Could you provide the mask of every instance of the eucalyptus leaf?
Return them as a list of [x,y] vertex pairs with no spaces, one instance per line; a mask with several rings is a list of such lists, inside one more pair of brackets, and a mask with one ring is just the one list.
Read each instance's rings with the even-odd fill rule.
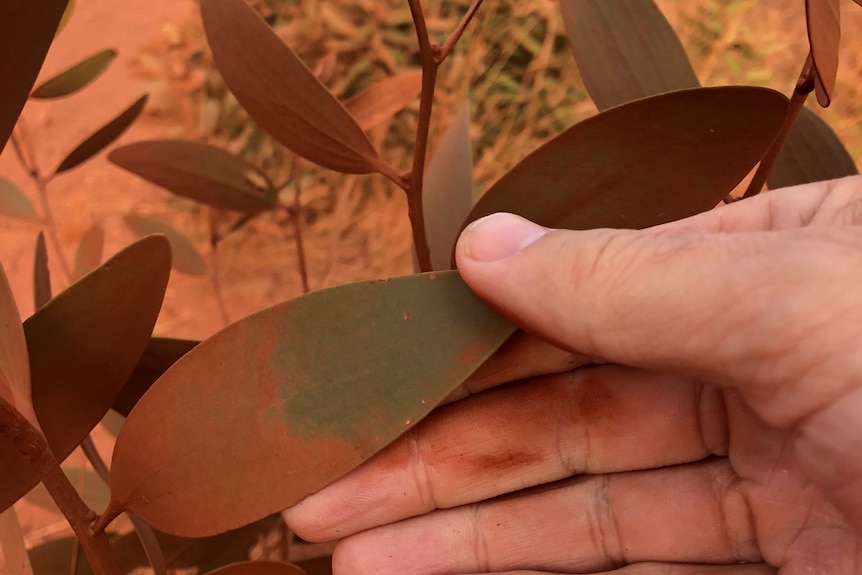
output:
[[417,99],[421,91],[422,79],[422,71],[409,71],[386,79],[372,85],[343,103],[345,107],[363,130],[369,130],[386,121]]
[[814,67],[816,82],[816,93],[817,99],[821,106],[826,107],[830,105],[837,77],[839,58],[839,49],[841,34],[840,0],[806,0],[805,5],[809,40]]
[[27,197],[16,185],[6,178],[0,175],[0,214],[17,218],[28,219],[33,218],[36,214],[34,207]]
[[107,49],[96,53],[46,81],[33,91],[30,97],[36,99],[53,99],[68,96],[82,89],[88,85],[104,72],[117,55],[116,51],[112,49]]
[[208,271],[208,265],[190,239],[168,224],[158,219],[137,214],[127,214],[124,218],[125,223],[140,237],[156,234],[164,235],[170,244],[173,255],[173,266],[177,271],[191,275],[205,275]]
[[101,264],[104,250],[105,235],[104,230],[101,225],[97,223],[92,225],[85,233],[80,240],[75,256],[74,271],[76,279],[79,279]]
[[36,247],[34,261],[34,309],[37,311],[43,307],[52,297],[52,292],[48,259],[47,248],[44,233],[40,231],[37,237]]

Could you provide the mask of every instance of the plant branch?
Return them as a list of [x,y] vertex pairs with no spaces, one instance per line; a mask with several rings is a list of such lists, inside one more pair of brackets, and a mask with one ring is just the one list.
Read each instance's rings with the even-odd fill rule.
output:
[[793,93],[791,97],[786,118],[776,139],[762,160],[742,199],[756,196],[763,189],[774,165],[782,150],[809,95],[815,88],[815,73],[813,65],[813,57],[810,52],[798,79]]
[[[155,575],[168,575],[167,563],[163,552],[150,525],[131,513],[128,513],[136,534],[149,561]],[[81,444],[82,450],[97,474],[106,485],[110,486],[111,481],[109,468],[95,446],[91,436],[87,436]]]
[[44,436],[22,416],[7,402],[0,398],[0,435],[6,436],[39,477],[73,529],[85,552],[95,575],[119,575],[120,571],[112,558],[107,537],[103,534],[94,533],[92,528],[96,515],[82,500],[59,465]]
[[295,230],[295,238],[298,260],[298,265],[302,283],[303,293],[309,293],[310,289],[309,284],[306,256],[303,243],[301,215],[301,194],[302,190],[301,177],[301,162],[299,157],[295,157],[293,162],[294,200],[292,208],[289,211]]
[[423,72],[418,121],[413,161],[407,188],[408,209],[413,235],[414,245],[419,265],[421,271],[431,271],[432,267],[429,248],[425,226],[423,206],[423,186],[432,108],[439,63],[436,61],[441,49],[432,45],[420,0],[408,0],[417,35]]
[[453,49],[462,36],[484,1],[482,0],[472,0],[471,4],[463,18],[456,28],[443,44],[436,57],[437,65],[442,64],[451,53]]

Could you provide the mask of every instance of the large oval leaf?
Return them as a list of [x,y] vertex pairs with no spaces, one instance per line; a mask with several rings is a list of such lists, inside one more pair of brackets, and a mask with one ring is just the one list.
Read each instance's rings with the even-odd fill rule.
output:
[[13,217],[26,219],[34,217],[36,214],[34,207],[25,194],[14,184],[9,180],[0,175],[0,214]]
[[0,22],[0,52],[3,56],[3,64],[0,69],[0,153],[4,149],[10,135],[32,89],[67,5],[68,0],[3,0]]
[[305,571],[301,568],[295,565],[286,563],[269,561],[247,561],[225,566],[214,571],[211,571],[209,575],[306,575]]
[[111,512],[132,511],[159,529],[177,535],[194,537],[210,535],[243,525],[289,506],[350,471],[412,427],[488,358],[515,329],[473,294],[454,271],[343,285],[308,294],[245,318],[197,346],[170,368],[132,410],[117,440],[113,458]]
[[653,0],[630,0],[618,1],[596,0],[560,0],[563,20],[584,84],[599,110],[604,110],[636,99],[671,91],[699,87],[699,82],[678,37]]
[[254,212],[270,209],[278,206],[274,191],[267,195],[252,185],[248,176],[251,172],[269,185],[269,179],[257,168],[230,153],[205,144],[179,140],[157,140],[136,143],[114,149],[107,155],[111,162],[175,194],[218,208]]
[[363,130],[369,130],[391,118],[418,97],[421,91],[422,79],[422,71],[410,71],[386,79],[370,86],[363,91],[344,102],[345,107]]
[[208,270],[208,265],[191,240],[167,223],[152,217],[148,217],[133,213],[124,216],[124,221],[138,236],[142,237],[154,234],[160,234],[165,236],[171,245],[173,266],[177,271],[191,275],[205,275]]
[[17,306],[3,267],[0,263],[0,397],[11,405],[33,425],[39,427],[33,407],[31,391],[31,380],[26,339]]
[[841,34],[840,19],[840,0],[806,0],[806,12],[809,40],[814,64],[816,83],[816,93],[818,101],[824,108],[830,105],[837,77],[839,58],[839,47]]
[[50,99],[63,97],[74,93],[88,85],[106,70],[117,54],[114,49],[106,49],[94,54],[48,80],[43,83],[32,92],[31,97],[37,99]]
[[807,108],[803,108],[769,175],[768,184],[771,189],[841,178],[859,173],[854,160],[835,133],[824,120]]
[[679,219],[713,208],[744,178],[770,147],[784,120],[788,103],[784,96],[772,90],[749,87],[721,87],[679,91],[640,100],[605,111],[576,125],[535,151],[491,187],[472,210],[466,223],[495,212],[503,211],[514,212],[548,227],[579,229],[602,227],[639,229]]
[[[170,271],[170,247],[163,237],[153,236],[136,242],[58,295],[25,322],[24,327],[30,358],[31,384],[34,407],[43,430],[58,460],[64,460],[99,422],[130,375],[148,342],[160,308]],[[7,508],[36,485],[37,479],[30,467],[8,443],[0,441],[0,510]]]
[[324,167],[347,173],[368,173],[386,169],[369,139],[343,106],[326,88],[295,54],[290,50],[244,0],[201,0],[201,7],[204,25],[215,63],[235,97],[260,126],[288,149]]
[[56,170],[58,174],[73,168],[94,156],[118,138],[140,115],[145,107],[148,96],[144,95],[119,115],[87,138],[65,157]]
[[449,269],[454,246],[462,223],[473,207],[473,170],[472,147],[470,136],[470,102],[465,102],[461,109],[455,116],[441,138],[436,151],[427,168],[423,190],[423,208],[432,266],[436,270]]

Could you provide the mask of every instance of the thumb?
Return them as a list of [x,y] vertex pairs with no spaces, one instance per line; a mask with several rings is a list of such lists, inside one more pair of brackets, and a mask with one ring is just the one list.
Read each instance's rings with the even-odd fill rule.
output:
[[641,231],[624,230],[552,231],[510,214],[496,214],[475,222],[463,232],[455,252],[459,270],[470,288],[522,328],[571,351],[625,365],[673,372],[724,387],[739,387],[744,398],[770,424],[789,428],[843,393],[861,367],[857,351],[861,344],[852,311],[862,305],[857,289],[862,261],[857,240],[844,247],[834,229],[723,233],[667,227]]

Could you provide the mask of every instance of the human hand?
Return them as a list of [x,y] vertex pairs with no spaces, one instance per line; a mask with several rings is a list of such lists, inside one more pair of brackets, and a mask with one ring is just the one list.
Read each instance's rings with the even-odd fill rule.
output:
[[528,376],[538,376],[475,395],[441,408],[394,445],[351,474],[284,513],[298,535],[313,540],[342,538],[333,560],[335,574],[455,574],[525,570],[560,573],[592,573],[620,567],[625,575],[802,573],[859,574],[862,570],[862,227],[862,177],[772,192],[689,219],[644,231],[600,230],[582,232],[548,231],[510,216],[492,216],[464,232],[457,250],[459,268],[471,288],[523,328],[569,351],[619,364],[562,371],[575,358],[523,335],[520,360],[511,349],[488,364],[506,361],[509,369],[487,369],[483,388]]

